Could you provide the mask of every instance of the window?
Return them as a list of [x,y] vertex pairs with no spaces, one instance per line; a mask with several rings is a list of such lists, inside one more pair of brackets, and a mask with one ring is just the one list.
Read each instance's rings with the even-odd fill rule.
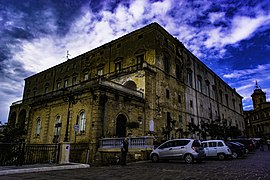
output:
[[117,48],[120,48],[121,46],[121,44],[117,44]]
[[206,95],[210,97],[210,82],[207,80],[205,81],[206,85]]
[[229,106],[228,95],[229,94],[225,94],[226,104],[228,106]]
[[55,129],[54,134],[55,136],[59,136],[60,134],[61,124],[62,126],[61,121],[61,117],[59,116],[56,117],[55,125]]
[[36,122],[36,135],[37,137],[40,136],[41,125],[41,121],[39,117]]
[[86,120],[86,116],[85,112],[81,112],[79,118],[79,129],[81,133],[84,133],[85,132]]
[[48,86],[45,86],[44,92],[45,94],[48,93]]
[[209,142],[209,147],[216,147],[217,145],[217,143],[215,142]]
[[84,76],[84,80],[88,80],[89,78],[89,77],[88,73],[85,73]]
[[137,69],[141,69],[143,65],[144,59],[144,55],[140,55],[138,56],[137,57]]
[[219,91],[220,96],[220,100],[221,104],[223,100],[222,95],[223,97],[222,93],[222,90]]
[[34,89],[33,92],[33,96],[36,96],[36,89]]
[[97,71],[98,75],[98,76],[102,76],[103,74],[103,68],[98,69],[98,73]]
[[216,99],[216,86],[214,85],[212,85],[213,95],[213,99]]
[[68,80],[65,80],[64,83],[64,87],[65,89],[68,85]]
[[190,107],[193,108],[193,102],[194,101],[190,100]]
[[176,79],[178,79],[179,81],[180,77],[180,65],[178,64],[176,64],[176,68],[175,71],[176,75]]
[[188,84],[191,88],[192,86],[192,78],[193,80],[192,76],[192,72],[189,68],[187,71],[187,86]]
[[170,94],[168,89],[166,89],[166,98],[169,99],[170,98]]
[[198,91],[201,92],[202,92],[202,77],[201,76],[197,76],[198,80]]
[[236,109],[235,103],[235,99],[232,99],[233,107],[233,109]]
[[169,58],[166,56],[165,56],[163,61],[164,65],[164,71],[167,73],[169,73]]
[[143,38],[143,34],[140,34],[138,37],[138,39],[142,39]]
[[73,77],[72,80],[72,85],[76,85],[77,81],[76,77]]
[[116,62],[115,65],[115,70],[116,72],[120,72],[122,67],[121,66],[121,62]]
[[181,95],[178,95],[178,103],[181,103]]
[[57,82],[57,89],[58,91],[61,87],[61,83],[59,82]]
[[183,120],[182,122],[182,115],[180,113],[179,118],[179,125],[182,129]]
[[223,147],[224,146],[222,142],[218,142],[218,147]]

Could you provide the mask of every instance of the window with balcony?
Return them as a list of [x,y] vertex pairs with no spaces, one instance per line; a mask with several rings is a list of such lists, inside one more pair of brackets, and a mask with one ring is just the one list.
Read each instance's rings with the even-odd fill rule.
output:
[[103,74],[103,68],[99,68],[97,74],[99,75],[97,76],[102,76]]
[[121,61],[119,61],[115,63],[115,72],[120,72],[122,68],[122,64]]

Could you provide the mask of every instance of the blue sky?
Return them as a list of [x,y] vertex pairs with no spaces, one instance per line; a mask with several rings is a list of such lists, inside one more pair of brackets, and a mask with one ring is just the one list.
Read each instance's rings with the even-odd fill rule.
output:
[[69,50],[70,58],[74,57],[146,25],[152,22],[157,22],[171,34],[179,39],[187,48],[240,94],[243,98],[244,110],[253,109],[250,96],[255,88],[255,81],[258,81],[259,85],[267,95],[268,101],[270,93],[270,1],[266,0],[179,0],[163,0],[159,1],[151,0],[64,0],[0,0],[0,99],[0,121],[5,122],[8,116],[9,108],[12,102],[21,100],[24,86],[24,78],[65,61],[66,51]]

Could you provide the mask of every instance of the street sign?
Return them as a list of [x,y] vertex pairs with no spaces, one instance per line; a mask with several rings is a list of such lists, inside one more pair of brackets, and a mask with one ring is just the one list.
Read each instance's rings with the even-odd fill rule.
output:
[[74,127],[75,132],[78,133],[79,131],[79,125],[75,124]]

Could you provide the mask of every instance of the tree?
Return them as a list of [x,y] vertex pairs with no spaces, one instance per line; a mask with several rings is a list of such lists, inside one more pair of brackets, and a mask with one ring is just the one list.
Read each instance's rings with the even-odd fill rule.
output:
[[3,130],[2,135],[0,138],[0,142],[11,143],[16,143],[21,142],[24,138],[24,137],[26,134],[26,130],[23,128],[22,128],[19,126],[12,127],[10,124],[6,124]]

